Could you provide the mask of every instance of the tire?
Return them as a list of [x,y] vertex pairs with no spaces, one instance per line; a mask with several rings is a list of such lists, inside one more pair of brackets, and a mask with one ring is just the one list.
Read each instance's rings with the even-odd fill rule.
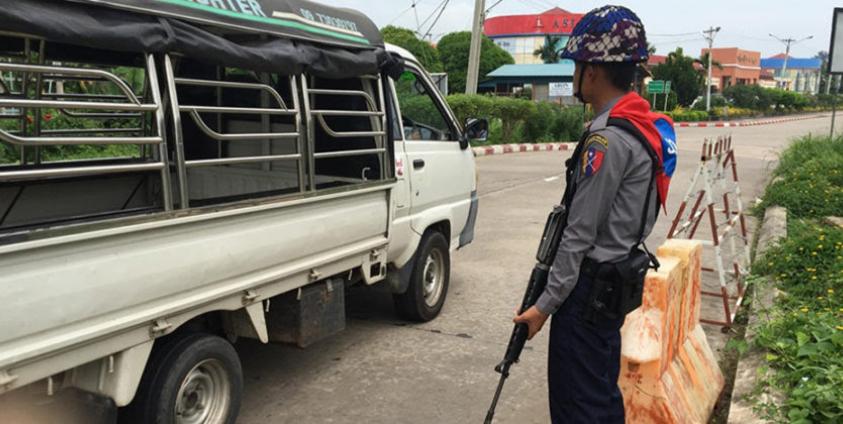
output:
[[414,262],[409,284],[405,293],[394,295],[395,308],[399,316],[404,319],[420,322],[427,322],[437,317],[443,307],[448,291],[450,272],[449,244],[443,234],[434,231],[425,233],[420,243],[418,253]]
[[202,333],[191,333],[173,340],[167,340],[154,351],[145,370],[135,397],[131,404],[120,410],[120,423],[180,424],[184,423],[233,424],[238,414],[241,400],[243,383],[242,370],[238,356],[231,344],[221,337]]

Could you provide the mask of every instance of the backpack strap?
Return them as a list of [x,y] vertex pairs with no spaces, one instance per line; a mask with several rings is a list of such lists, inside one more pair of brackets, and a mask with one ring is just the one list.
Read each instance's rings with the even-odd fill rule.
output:
[[[646,227],[648,213],[657,174],[663,170],[657,154],[650,143],[637,127],[628,120],[620,118],[610,118],[607,123],[608,126],[614,126],[623,129],[632,135],[644,148],[651,160],[652,169],[645,199],[644,208],[641,217],[638,242],[630,249],[632,250],[641,245],[650,258],[656,269],[660,266],[655,256],[649,251],[644,242],[644,234]],[[655,213],[656,219],[658,216],[658,206]]]

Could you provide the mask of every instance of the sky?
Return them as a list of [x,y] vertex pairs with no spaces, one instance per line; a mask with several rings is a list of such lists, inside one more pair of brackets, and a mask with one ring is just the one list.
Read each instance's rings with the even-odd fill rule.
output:
[[[818,51],[828,51],[832,22],[832,13],[835,6],[843,7],[843,3],[826,0],[742,0],[650,1],[639,0],[620,3],[636,12],[644,23],[650,43],[656,46],[658,54],[667,54],[680,45],[688,55],[696,56],[706,44],[701,31],[712,26],[722,28],[715,40],[715,47],[734,47],[761,52],[763,58],[784,52],[784,45],[770,36],[770,32],[781,38],[802,39],[809,36],[814,38],[794,45],[790,55],[797,57],[813,57]],[[399,0],[383,1],[361,0],[317,0],[331,5],[356,9],[366,13],[380,28],[389,24],[415,29],[430,16],[443,0]],[[503,0],[488,13],[489,17],[504,15],[539,13],[556,6],[572,12],[583,13],[605,4],[606,0],[600,1]],[[446,9],[431,32],[436,39],[449,32],[470,29],[475,0],[449,0]],[[492,6],[498,0],[486,0],[486,8]],[[422,29],[427,32],[434,15]]]

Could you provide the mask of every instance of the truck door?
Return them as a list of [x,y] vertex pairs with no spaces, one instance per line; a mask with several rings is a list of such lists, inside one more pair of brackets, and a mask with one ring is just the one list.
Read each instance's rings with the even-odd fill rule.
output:
[[[423,71],[408,63],[407,69],[395,84],[403,130],[404,148],[406,156],[405,171],[410,176],[411,200],[411,214],[416,217],[423,214],[435,215],[450,219],[452,227],[451,237],[459,236],[468,218],[472,192],[475,188],[475,173],[472,149],[461,149],[459,141],[460,133],[457,125],[438,91]],[[430,224],[424,219],[413,219],[413,228],[420,233],[426,228],[416,228]]]

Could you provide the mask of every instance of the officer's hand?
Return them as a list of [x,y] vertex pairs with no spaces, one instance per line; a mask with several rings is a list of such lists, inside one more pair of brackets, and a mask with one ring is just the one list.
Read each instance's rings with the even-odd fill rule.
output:
[[522,314],[514,317],[513,322],[517,324],[523,323],[528,325],[528,340],[533,338],[535,334],[539,332],[550,315],[545,314],[539,310],[536,306],[532,306]]

